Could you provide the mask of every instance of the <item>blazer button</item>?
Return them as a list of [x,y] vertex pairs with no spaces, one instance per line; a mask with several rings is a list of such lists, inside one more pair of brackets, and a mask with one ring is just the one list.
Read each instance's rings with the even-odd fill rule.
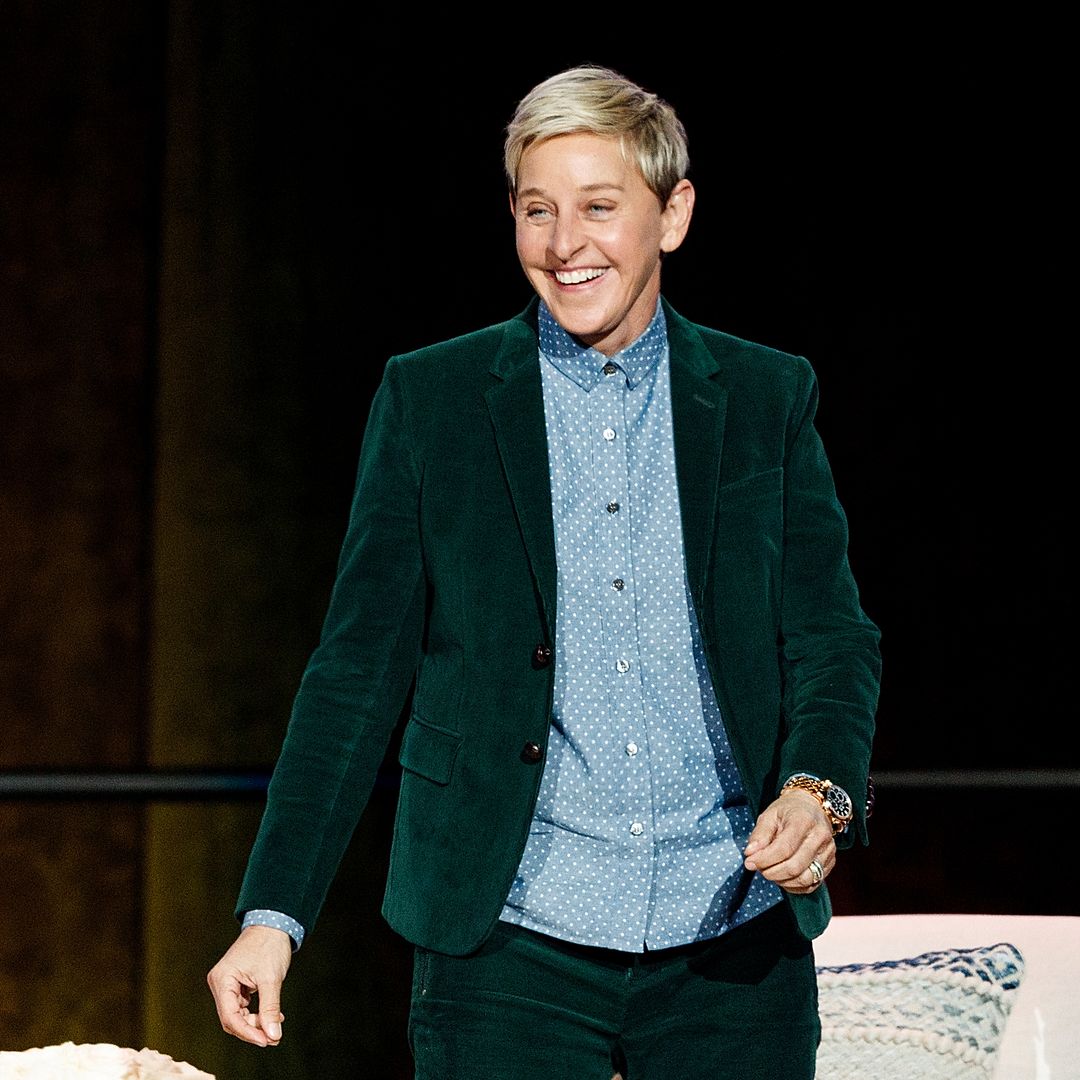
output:
[[521,757],[523,761],[530,764],[534,764],[540,761],[542,757],[542,752],[541,748],[538,744],[531,742],[527,742],[524,746],[521,753]]
[[546,644],[542,643],[536,646],[534,651],[533,658],[534,666],[540,668],[545,667],[550,664],[552,656],[552,648]]

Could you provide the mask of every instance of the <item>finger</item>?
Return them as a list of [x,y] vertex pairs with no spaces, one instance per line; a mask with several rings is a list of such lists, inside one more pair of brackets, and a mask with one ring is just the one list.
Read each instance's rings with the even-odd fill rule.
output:
[[776,816],[779,827],[772,841],[753,855],[751,869],[771,869],[775,873],[767,875],[772,880],[789,880],[802,872],[816,855],[825,850],[834,851],[834,845],[831,829],[819,807],[808,808],[790,795],[782,812]]
[[266,991],[266,995],[260,991],[260,1005],[257,1019],[259,1026],[265,1034],[270,1043],[277,1044],[282,1038],[282,1023],[284,1017],[281,1011],[277,992]]
[[233,980],[234,985],[228,985],[229,979],[217,984],[211,983],[217,1013],[223,1030],[241,1040],[261,1046],[267,1045],[267,1035],[255,1025],[256,1018],[247,1007],[247,993],[241,991],[239,984]]
[[766,813],[759,817],[744,849],[744,855],[748,861],[747,867],[754,870],[757,866],[749,866],[749,858],[756,855],[763,849],[768,847],[776,836],[779,825],[775,815]]
[[[790,828],[780,828],[769,840],[748,854],[745,863],[748,869],[766,870],[771,869],[775,870],[792,861],[798,862],[805,848],[806,855],[804,863],[808,863],[816,846],[801,831]],[[788,867],[789,873],[797,872]]]
[[760,853],[757,857],[762,862],[767,855],[773,854],[777,856],[776,861],[762,868],[761,873],[768,879],[786,888],[812,885],[814,876],[810,868],[815,859],[822,868],[822,881],[835,863],[836,849],[831,837],[822,844],[815,833],[811,831],[797,846],[792,854],[782,857],[788,846],[777,843],[767,852]]
[[744,856],[749,857],[768,845],[772,838],[773,832],[759,827],[752,832],[744,849]]
[[835,853],[834,849],[829,848],[824,851],[820,851],[806,863],[805,869],[794,873],[786,879],[777,879],[776,883],[787,891],[805,894],[814,892],[819,888],[835,865]]
[[[250,1010],[244,1014],[246,1022],[255,1027],[262,1028],[259,1012],[251,1012]],[[278,1022],[282,1024],[285,1018],[283,1012],[278,1012]]]

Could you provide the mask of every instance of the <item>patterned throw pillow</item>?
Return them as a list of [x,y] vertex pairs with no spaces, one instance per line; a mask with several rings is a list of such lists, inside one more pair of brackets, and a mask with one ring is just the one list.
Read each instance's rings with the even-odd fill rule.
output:
[[1015,945],[1003,943],[979,948],[936,951],[901,960],[817,967],[822,1040],[818,1055],[817,1080],[989,1080],[1004,1028],[1024,972],[1024,959]]

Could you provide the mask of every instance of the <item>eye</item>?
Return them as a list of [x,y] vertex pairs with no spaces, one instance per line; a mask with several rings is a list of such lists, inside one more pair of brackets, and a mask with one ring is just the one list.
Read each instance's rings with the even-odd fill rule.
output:
[[546,208],[542,207],[530,207],[525,212],[526,219],[531,220],[541,220],[550,215],[550,211]]
[[611,204],[596,202],[588,205],[588,210],[589,215],[595,217],[602,217],[612,212],[614,208]]

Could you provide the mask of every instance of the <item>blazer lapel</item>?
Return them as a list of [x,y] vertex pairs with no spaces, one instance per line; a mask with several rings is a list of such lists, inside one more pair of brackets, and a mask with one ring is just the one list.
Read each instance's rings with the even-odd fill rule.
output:
[[700,611],[703,605],[716,518],[718,492],[728,393],[718,376],[720,366],[693,326],[672,310],[665,301],[664,305],[669,340],[675,457],[687,574],[692,596]]
[[512,320],[490,370],[498,381],[484,393],[494,427],[495,437],[520,528],[542,604],[550,644],[554,644],[556,602],[556,563],[546,428],[536,329],[536,301],[518,319]]

